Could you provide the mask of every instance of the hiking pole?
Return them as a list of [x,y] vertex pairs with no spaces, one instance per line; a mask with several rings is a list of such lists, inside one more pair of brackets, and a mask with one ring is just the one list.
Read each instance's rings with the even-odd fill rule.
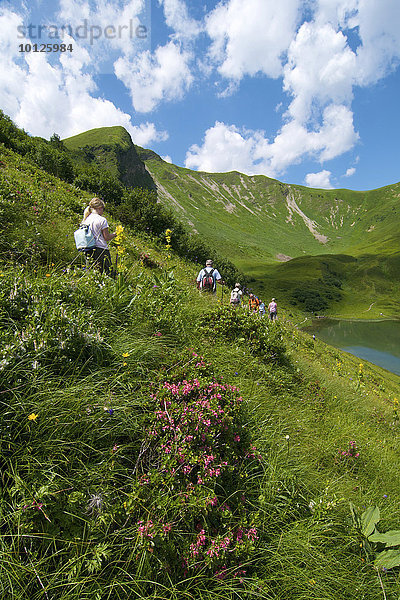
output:
[[117,268],[119,253],[118,254],[119,244],[117,244],[116,252],[115,267],[114,274],[114,278],[118,277],[117,276]]

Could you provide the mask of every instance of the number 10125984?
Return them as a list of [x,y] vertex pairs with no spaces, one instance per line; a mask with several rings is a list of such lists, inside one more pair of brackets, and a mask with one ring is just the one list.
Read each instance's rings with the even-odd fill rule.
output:
[[46,43],[48,44],[42,43],[38,44],[36,43],[30,44],[31,43],[19,44],[19,52],[27,53],[30,52],[73,52],[73,44],[66,44],[62,43],[60,44],[56,43],[52,44]]

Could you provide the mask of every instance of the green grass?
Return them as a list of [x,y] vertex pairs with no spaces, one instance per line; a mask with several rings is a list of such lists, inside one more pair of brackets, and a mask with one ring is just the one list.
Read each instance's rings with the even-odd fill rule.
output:
[[128,132],[121,126],[116,126],[112,127],[105,127],[93,129],[83,133],[64,139],[63,142],[68,149],[73,150],[78,150],[87,147],[91,147],[101,145],[113,145],[118,146],[122,149],[126,150],[130,148],[131,142]]
[[[268,295],[279,295],[286,304],[292,300],[293,290],[310,281],[315,289],[324,293],[319,281],[324,262],[328,261],[342,273],[348,293],[343,295],[340,307],[328,297],[327,314],[352,313],[354,297],[363,297],[365,302],[353,312],[353,316],[360,316],[377,296],[386,313],[395,317],[399,314],[397,281],[400,273],[398,265],[399,219],[397,203],[399,184],[367,192],[357,192],[349,190],[316,190],[281,183],[262,176],[249,177],[238,173],[214,174],[194,172],[164,162],[150,154],[142,156],[155,181],[160,184],[159,194],[162,201],[173,209],[207,239],[222,247],[226,255],[249,277],[255,290]],[[288,206],[288,199],[296,203],[303,216]],[[296,260],[281,263],[280,258],[289,257]],[[327,236],[325,244],[318,235]]]
[[[375,504],[381,509],[380,530],[400,529],[400,493],[398,488],[400,425],[397,410],[400,393],[400,378],[332,348],[295,328],[300,312],[282,306],[276,325],[246,312],[233,313],[221,304],[221,291],[216,298],[199,294],[193,283],[199,266],[180,259],[144,234],[134,236],[126,229],[124,270],[116,281],[81,268],[70,237],[89,196],[47,175],[14,153],[3,149],[0,187],[3,233],[1,240],[0,289],[1,392],[0,597],[18,600],[182,599],[355,600],[398,600],[400,590],[399,568],[377,571],[373,564],[377,548],[368,548],[352,522],[349,501],[359,510]],[[225,455],[228,467],[217,481],[196,484],[187,505],[177,501],[183,491],[179,473],[165,479],[172,462],[149,434],[161,407],[166,428],[162,444],[168,442],[168,428],[184,402],[198,399],[194,391],[174,402],[163,386],[165,382],[193,381],[195,376],[202,386],[223,382],[244,398],[221,427],[212,426],[212,447]],[[355,262],[342,257],[325,255],[310,258],[311,271],[303,270],[303,258],[284,264],[286,281],[295,286],[297,276],[314,279],[335,271],[343,278],[342,294],[349,294],[347,268]],[[233,544],[223,558],[206,555],[185,571],[178,557],[186,555],[204,527],[207,545],[255,527],[257,543]],[[140,535],[138,521],[157,520],[158,515],[174,525],[171,533],[147,538]],[[201,439],[188,458],[200,470],[203,450]],[[340,455],[354,439],[360,457],[342,460]],[[229,506],[231,510],[209,508],[210,493]],[[148,493],[139,482],[142,476],[154,478]],[[361,280],[369,262],[356,261]],[[153,267],[145,267],[140,253],[151,255]],[[387,260],[388,273],[396,273],[397,261]],[[254,460],[244,457],[253,444]]]
[[[292,305],[292,310],[312,310],[311,306],[293,306],[293,297],[303,286],[310,286],[315,294],[323,297],[324,314],[362,317],[372,302],[381,312],[395,318],[399,315],[397,282],[400,274],[398,255],[399,232],[398,183],[373,191],[321,190],[286,184],[264,176],[247,176],[237,172],[223,173],[196,172],[167,163],[154,152],[135,146],[138,156],[145,163],[158,190],[159,200],[173,211],[189,228],[199,233],[207,243],[223,250],[223,255],[234,263],[244,273],[257,293],[276,296],[287,306]],[[93,129],[65,141],[66,146],[76,153],[79,148],[86,147],[85,161],[94,161],[121,177],[127,166],[118,155],[126,146],[129,135],[121,127]],[[326,260],[335,265],[343,279],[343,293],[337,302],[335,290],[320,282]],[[288,258],[296,260],[284,262]]]

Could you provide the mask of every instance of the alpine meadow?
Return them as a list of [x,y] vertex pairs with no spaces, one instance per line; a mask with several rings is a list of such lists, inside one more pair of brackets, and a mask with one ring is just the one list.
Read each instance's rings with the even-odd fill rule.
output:
[[[372,319],[399,319],[400,234],[399,183],[367,192],[313,189],[235,172],[213,174],[181,168],[134,144],[123,126],[94,129],[66,139],[31,137],[0,112],[0,372],[1,384],[0,598],[16,600],[398,600],[400,596],[399,377],[309,336],[299,326],[314,315]],[[93,195],[104,199],[110,230],[118,235],[110,246],[115,271],[110,278],[75,248],[74,234]],[[236,282],[265,299],[278,297],[278,321],[248,311],[246,296],[237,308],[229,306],[229,293]],[[196,276],[210,258],[225,280],[214,295],[196,290]]]
[[[156,153],[133,145],[127,132],[121,127],[95,129],[64,141],[76,160],[91,165],[100,165],[120,181],[129,186],[141,185],[157,191],[158,201],[173,212],[192,234],[196,234],[218,249],[245,274],[255,290],[264,295],[278,294],[286,303],[317,312],[322,309],[328,314],[362,317],[370,304],[374,304],[368,318],[399,315],[400,235],[399,183],[368,192],[356,192],[349,190],[318,190],[284,183],[262,176],[248,176],[237,172],[214,174],[193,171],[165,162]],[[145,164],[148,176],[139,180],[138,158]],[[130,172],[125,168],[130,157]]]

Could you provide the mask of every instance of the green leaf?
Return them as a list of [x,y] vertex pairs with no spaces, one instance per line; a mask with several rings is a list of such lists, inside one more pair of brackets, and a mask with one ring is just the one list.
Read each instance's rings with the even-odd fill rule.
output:
[[394,550],[386,550],[378,554],[374,562],[374,566],[380,568],[384,568],[389,569],[400,565],[400,549]]
[[377,543],[377,542],[386,544],[387,547],[391,547],[400,545],[400,530],[391,530],[385,533],[381,533],[376,530],[372,535],[368,536],[368,541]]
[[361,528],[361,526],[360,519],[355,506],[351,501],[349,504],[349,505],[355,527],[360,528]]
[[364,535],[368,537],[373,533],[376,525],[380,519],[380,512],[379,507],[371,507],[362,513],[361,518],[361,530]]

